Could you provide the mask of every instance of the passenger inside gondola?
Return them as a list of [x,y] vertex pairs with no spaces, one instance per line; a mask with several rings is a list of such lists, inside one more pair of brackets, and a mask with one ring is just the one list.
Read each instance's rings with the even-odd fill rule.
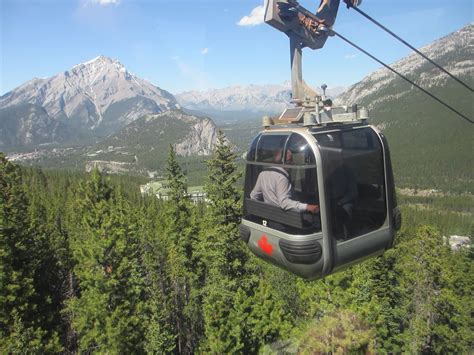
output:
[[[290,180],[289,170],[280,166],[276,165],[265,169],[260,173],[254,188],[250,193],[250,197],[255,200],[259,200],[269,204],[277,206],[284,210],[307,211],[313,213],[319,212],[319,206],[315,204],[303,203],[292,199],[293,193],[293,189]],[[282,164],[282,150],[275,150],[274,162],[278,164]],[[287,150],[285,162],[287,164],[292,164],[293,160],[293,154],[291,150]]]
[[319,200],[317,188],[317,176],[315,158],[311,148],[303,137],[297,134],[284,134],[277,134],[263,135],[255,139],[247,157],[248,163],[245,182],[246,190],[244,209],[245,218],[260,224],[292,234],[310,234],[321,230],[321,225],[319,211]]

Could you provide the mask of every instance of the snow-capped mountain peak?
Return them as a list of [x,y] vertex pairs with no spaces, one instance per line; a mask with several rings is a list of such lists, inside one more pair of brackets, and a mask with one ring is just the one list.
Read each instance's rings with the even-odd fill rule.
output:
[[[52,77],[44,79],[34,79],[27,82],[0,98],[0,109],[8,109],[13,110],[17,106],[32,105],[46,112],[49,124],[65,126],[70,135],[74,136],[77,131],[99,131],[103,134],[107,134],[118,128],[122,127],[146,113],[156,113],[180,107],[172,95],[145,80],[138,77],[129,72],[124,65],[117,60],[102,55],[93,59],[77,65]],[[24,144],[35,139],[29,139],[25,138],[18,138],[19,142]],[[28,136],[34,137],[35,132],[29,132]],[[55,137],[54,139],[64,140],[65,138]]]
[[[183,106],[190,109],[195,110],[241,111],[264,112],[271,114],[280,112],[286,108],[292,106],[291,101],[291,84],[288,80],[283,83],[279,84],[257,85],[253,84],[245,86],[243,85],[237,85],[219,89],[215,89],[204,91],[187,91],[176,95],[178,102]],[[335,97],[345,89],[341,87],[327,89],[327,94],[331,97]],[[321,90],[317,89],[315,91],[321,94]]]

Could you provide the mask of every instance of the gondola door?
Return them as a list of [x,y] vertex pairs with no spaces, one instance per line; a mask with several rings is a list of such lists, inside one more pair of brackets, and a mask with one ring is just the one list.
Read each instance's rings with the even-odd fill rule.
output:
[[375,131],[369,127],[361,127],[323,132],[314,134],[321,154],[326,206],[327,229],[333,245],[332,272],[344,268],[367,258],[383,253],[391,244],[393,236],[393,230],[390,226],[387,210],[385,168],[382,142]]

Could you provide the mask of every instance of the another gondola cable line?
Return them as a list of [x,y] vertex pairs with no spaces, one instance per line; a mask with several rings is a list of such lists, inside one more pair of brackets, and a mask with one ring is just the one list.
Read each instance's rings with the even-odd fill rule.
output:
[[458,115],[462,118],[469,122],[469,123],[474,124],[474,121],[451,106],[443,101],[433,94],[424,89],[420,86],[402,74],[374,56],[365,50],[334,30],[330,29],[329,32],[340,38],[352,46],[368,56],[382,65],[414,86],[426,94]]
[[439,69],[465,87],[472,92],[474,92],[474,89],[457,77],[435,62],[427,56],[411,45],[399,36],[370,16],[363,11],[356,7],[351,4],[349,0],[344,0],[348,8],[351,8],[388,33],[414,51]]

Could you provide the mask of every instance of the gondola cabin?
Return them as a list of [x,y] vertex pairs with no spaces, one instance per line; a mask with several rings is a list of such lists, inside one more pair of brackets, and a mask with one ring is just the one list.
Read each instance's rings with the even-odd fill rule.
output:
[[[325,121],[319,117],[315,124],[289,124],[274,128],[267,123],[265,129],[253,139],[247,154],[244,194],[244,209],[240,231],[241,237],[252,251],[259,257],[306,279],[318,279],[368,258],[379,255],[392,246],[395,232],[400,226],[401,221],[396,202],[393,177],[387,140],[376,128],[368,124],[366,118],[360,119],[360,112],[347,110],[339,116],[344,120],[338,123],[336,118]],[[264,171],[277,169],[286,171],[292,187],[292,200],[319,206],[319,213],[300,212],[283,208],[251,197],[259,175]],[[280,122],[287,116],[305,115],[303,107],[283,112]]]

